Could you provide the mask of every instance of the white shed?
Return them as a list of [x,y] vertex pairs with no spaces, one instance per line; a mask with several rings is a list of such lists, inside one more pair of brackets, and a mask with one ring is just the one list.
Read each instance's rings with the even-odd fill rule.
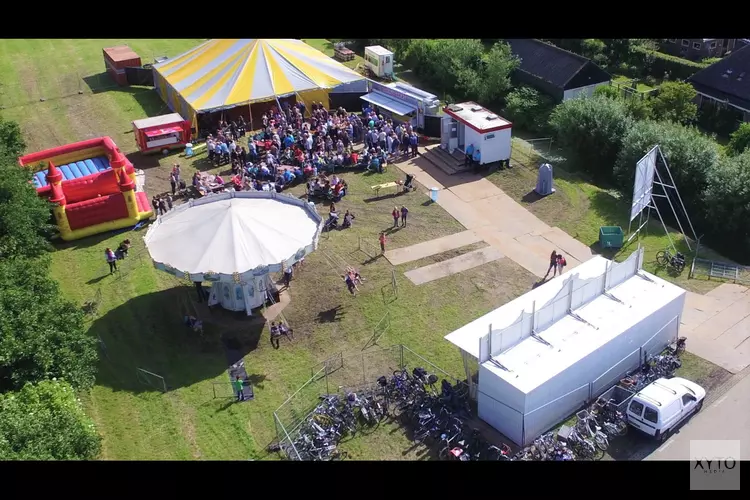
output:
[[394,63],[393,59],[394,53],[383,47],[378,45],[379,46],[373,46],[365,47],[364,58],[367,66],[374,75],[380,78],[393,76],[393,67]]
[[612,263],[603,257],[597,256],[517,299],[448,335],[446,339],[459,347],[463,355],[468,377],[473,378],[471,362],[478,363],[478,383],[472,388],[478,403],[479,416],[518,445],[526,445],[619,381],[625,373],[639,366],[646,355],[658,353],[677,337],[686,294],[684,290],[642,270],[643,249],[639,249],[622,263]]
[[474,149],[480,151],[480,164],[487,164],[511,159],[511,143],[512,123],[499,116],[474,102],[465,102],[448,106],[443,109],[443,131],[441,137],[441,146],[451,152],[457,149],[464,152],[469,145],[473,145]]

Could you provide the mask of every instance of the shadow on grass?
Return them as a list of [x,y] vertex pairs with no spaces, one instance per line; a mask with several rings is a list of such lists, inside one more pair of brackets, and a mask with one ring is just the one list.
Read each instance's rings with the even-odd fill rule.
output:
[[[91,324],[90,334],[102,340],[102,352],[96,384],[109,387],[117,391],[126,391],[134,393],[151,392],[162,389],[164,384],[171,390],[185,387],[226,374],[229,367],[226,347],[231,346],[240,358],[257,348],[266,321],[261,317],[249,317],[220,309],[209,312],[205,305],[194,303],[192,287],[182,286],[136,297],[106,312]],[[202,334],[195,332],[183,323],[185,313],[198,315],[204,324]],[[251,380],[256,384],[266,379],[264,374],[251,374]],[[139,368],[152,373],[138,373]]]
[[[152,219],[145,222],[137,229],[133,226],[117,230],[109,231],[77,240],[68,242],[61,240],[55,240],[52,244],[53,249],[57,250],[74,249],[83,249],[98,246],[117,235],[122,235],[122,239],[145,235],[145,231],[153,221]],[[102,262],[104,262],[104,246],[102,246]]]
[[531,190],[520,199],[524,203],[531,204],[544,198],[546,197],[541,195],[536,192],[537,191]]
[[149,86],[119,86],[112,79],[107,72],[100,73],[83,77],[83,81],[89,88],[93,94],[98,94],[108,92],[117,92],[131,94],[136,102],[140,105],[144,113],[145,117],[155,116],[168,111],[168,108],[154,88]]
[[319,323],[329,323],[338,322],[342,320],[345,314],[341,305],[336,306],[327,310],[319,312],[316,317],[316,321]]

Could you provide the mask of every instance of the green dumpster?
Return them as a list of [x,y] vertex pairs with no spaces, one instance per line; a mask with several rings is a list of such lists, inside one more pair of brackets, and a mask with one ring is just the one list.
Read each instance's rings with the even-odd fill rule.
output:
[[599,234],[599,243],[601,248],[619,248],[623,247],[624,235],[622,228],[618,226],[601,226]]

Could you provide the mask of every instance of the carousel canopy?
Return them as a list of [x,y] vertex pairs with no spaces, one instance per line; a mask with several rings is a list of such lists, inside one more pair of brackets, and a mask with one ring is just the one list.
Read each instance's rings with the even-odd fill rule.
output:
[[310,203],[293,197],[272,192],[231,192],[206,197],[183,205],[161,217],[150,227],[145,237],[147,247],[156,267],[181,277],[187,277],[193,281],[217,281],[234,282],[247,281],[249,277],[280,271],[283,266],[289,266],[314,250],[319,237],[321,218]]
[[170,89],[195,112],[209,111],[271,100],[278,96],[322,89],[330,89],[344,83],[363,80],[363,76],[303,42],[295,39],[216,39],[207,41],[185,53],[154,66],[155,82],[167,99]]

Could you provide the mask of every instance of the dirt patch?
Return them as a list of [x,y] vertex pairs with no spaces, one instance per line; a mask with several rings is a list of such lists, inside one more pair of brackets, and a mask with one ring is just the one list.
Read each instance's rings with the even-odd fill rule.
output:
[[706,389],[707,393],[711,392],[722,384],[732,376],[732,374],[726,370],[720,367],[715,367],[708,375],[701,379],[696,381],[699,385]]
[[461,274],[462,279],[457,282],[461,296],[469,296],[479,294],[487,305],[494,308],[506,303],[531,290],[533,285],[537,278],[529,272],[508,258],[504,258],[465,272]]
[[489,246],[486,242],[482,241],[476,243],[470,244],[462,247],[426,257],[413,261],[407,263],[403,265],[403,272],[445,261],[485,247]]

